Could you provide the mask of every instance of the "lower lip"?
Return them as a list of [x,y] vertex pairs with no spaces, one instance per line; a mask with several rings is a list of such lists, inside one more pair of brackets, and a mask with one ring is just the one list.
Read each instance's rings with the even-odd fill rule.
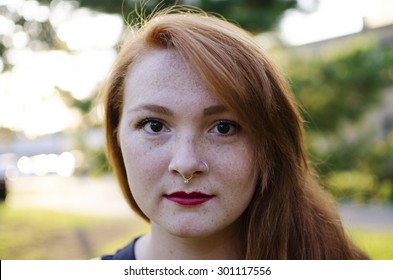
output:
[[165,198],[171,201],[181,205],[188,206],[193,206],[202,204],[208,201],[213,198],[213,196],[205,197],[187,197],[169,196],[165,196]]

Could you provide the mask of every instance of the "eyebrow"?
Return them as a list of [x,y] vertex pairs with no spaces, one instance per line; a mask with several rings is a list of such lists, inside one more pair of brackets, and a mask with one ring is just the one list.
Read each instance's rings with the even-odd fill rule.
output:
[[174,114],[171,110],[163,106],[152,104],[146,104],[134,109],[129,110],[128,113],[135,111],[143,111],[145,110],[160,114],[164,115],[173,116]]
[[[152,104],[146,104],[133,109],[129,109],[128,113],[135,111],[143,111],[145,110],[160,114],[169,116],[173,116],[175,114],[168,108],[163,106]],[[204,109],[203,111],[203,115],[205,116],[209,116],[229,111],[222,105],[214,105],[212,106]]]
[[222,105],[215,105],[204,109],[203,114],[206,116],[208,116],[221,113],[228,111],[227,108]]

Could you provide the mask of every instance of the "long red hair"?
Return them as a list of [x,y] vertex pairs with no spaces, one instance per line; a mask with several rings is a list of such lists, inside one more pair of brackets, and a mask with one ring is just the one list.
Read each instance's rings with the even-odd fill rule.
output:
[[210,90],[225,106],[239,117],[242,126],[253,138],[256,144],[256,160],[255,167],[259,175],[258,183],[254,197],[245,213],[243,258],[248,259],[363,259],[368,257],[355,247],[346,236],[338,216],[326,193],[322,190],[309,165],[304,142],[303,122],[298,110],[292,93],[286,80],[262,48],[256,43],[251,34],[224,20],[201,12],[195,13],[178,11],[174,13],[166,11],[158,13],[142,24],[122,46],[105,89],[105,116],[108,159],[118,178],[122,190],[131,207],[139,214],[148,220],[136,203],[130,190],[117,134],[123,107],[124,82],[129,69],[140,54],[153,49],[175,49],[197,72]]

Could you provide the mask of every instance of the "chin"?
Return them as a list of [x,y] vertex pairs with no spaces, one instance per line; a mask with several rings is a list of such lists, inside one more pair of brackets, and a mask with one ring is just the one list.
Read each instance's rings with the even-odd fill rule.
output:
[[169,229],[168,232],[180,238],[198,238],[210,236],[214,231],[210,230],[204,229],[200,226],[197,226],[193,227],[186,227],[178,228],[178,227],[174,229]]
[[217,223],[209,224],[210,225],[195,223],[191,224],[177,223],[176,226],[167,229],[168,232],[173,235],[180,238],[186,238],[193,239],[206,238],[214,236],[214,235],[222,233],[222,229],[218,227]]

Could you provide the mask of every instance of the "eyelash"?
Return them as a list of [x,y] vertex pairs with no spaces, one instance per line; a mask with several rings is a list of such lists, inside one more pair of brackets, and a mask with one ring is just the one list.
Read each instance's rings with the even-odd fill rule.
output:
[[[138,129],[144,129],[148,123],[156,122],[162,124],[163,127],[166,127],[165,123],[162,120],[154,118],[146,118],[137,122],[135,126]],[[158,132],[150,132],[153,133],[160,133]]]
[[237,123],[233,121],[225,120],[218,120],[214,125],[214,126],[210,131],[214,129],[218,129],[218,126],[221,125],[229,125],[231,126],[230,130],[231,129],[235,130],[231,133],[227,134],[218,132],[219,135],[223,137],[227,137],[232,136],[238,133],[240,129],[240,125]]
[[[226,133],[220,133],[218,130],[217,134],[218,134],[222,137],[227,137],[232,136],[238,133],[240,129],[240,125],[237,123],[233,121],[225,120],[219,120],[215,122],[213,127],[209,130],[209,132],[215,129],[219,130],[218,129],[218,125],[228,125],[232,126],[228,129],[233,129],[234,131],[228,134]],[[153,118],[144,118],[136,123],[135,127],[138,129],[143,129],[145,128],[147,124],[154,122],[160,123],[163,127],[164,128],[168,129],[164,121],[159,119]],[[152,131],[154,132],[147,132],[153,134],[159,133],[162,131],[156,132]]]

